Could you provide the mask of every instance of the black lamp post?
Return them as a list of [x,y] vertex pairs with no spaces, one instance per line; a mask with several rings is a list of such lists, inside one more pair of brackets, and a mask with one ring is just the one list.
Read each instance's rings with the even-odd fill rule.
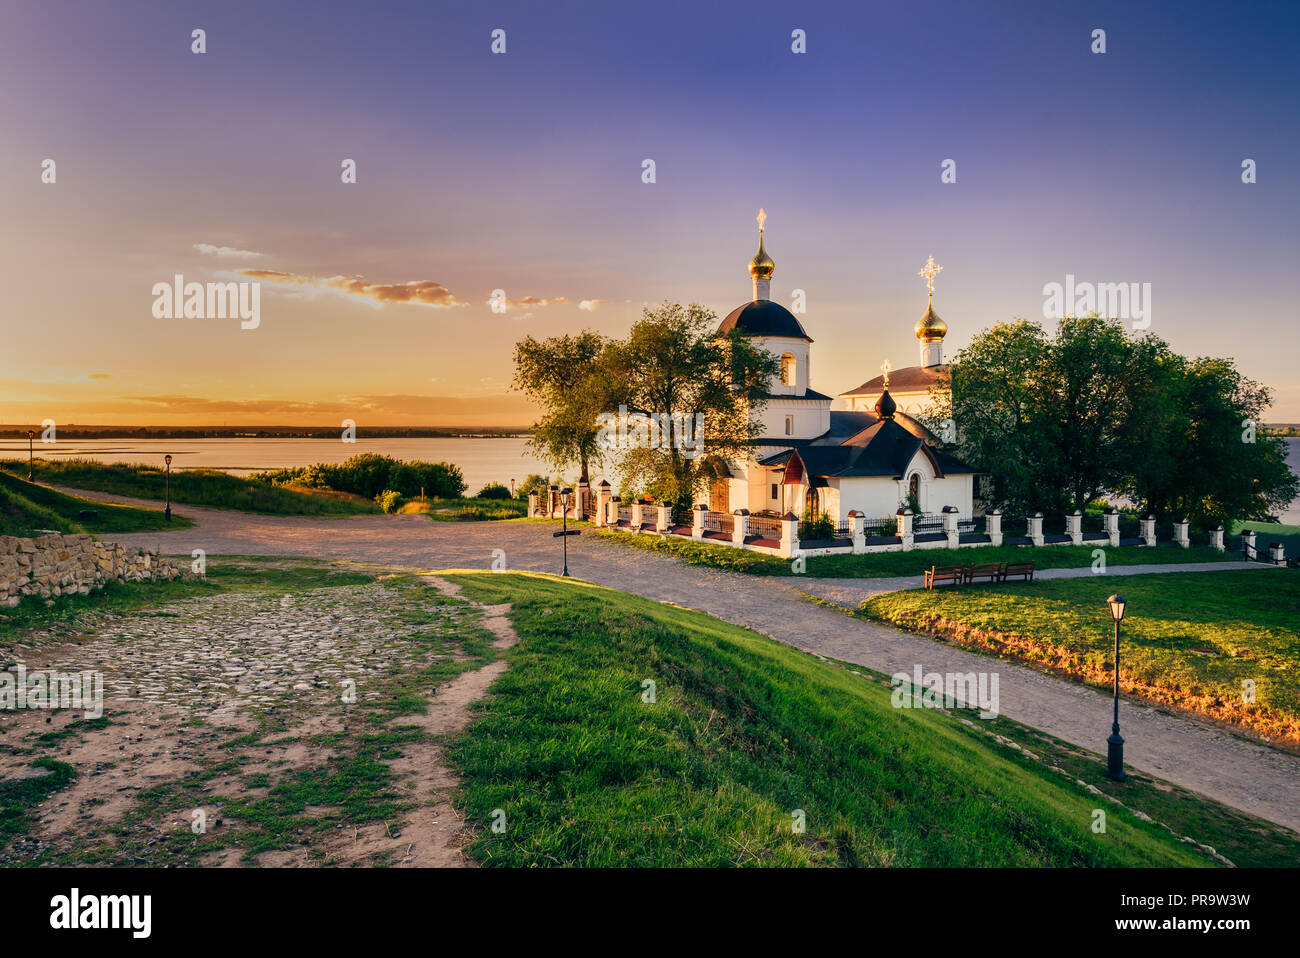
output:
[[170,465],[172,461],[172,456],[168,453],[164,458],[166,466],[166,506],[164,515],[166,520],[170,521],[171,517],[170,500],[170,486],[169,482],[170,476]]
[[515,498],[515,488],[516,480],[512,478],[510,481],[511,487],[511,499]]
[[1124,740],[1120,735],[1120,727],[1118,721],[1120,656],[1120,625],[1125,613],[1126,600],[1121,594],[1113,594],[1107,600],[1115,625],[1114,697],[1112,733],[1108,738],[1108,762],[1106,776],[1116,781],[1123,781],[1126,777],[1123,768],[1123,752]]
[[562,510],[562,533],[561,537],[563,542],[563,566],[562,577],[568,577],[567,560],[567,515],[569,507],[569,502],[573,491],[569,488],[564,488],[560,494]]
[[29,473],[27,477],[28,482],[33,481],[34,459],[33,446],[33,442],[35,434],[34,430],[28,429],[27,436],[29,440]]

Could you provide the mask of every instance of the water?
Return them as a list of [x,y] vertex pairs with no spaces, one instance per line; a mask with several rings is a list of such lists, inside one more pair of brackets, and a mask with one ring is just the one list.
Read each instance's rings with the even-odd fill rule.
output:
[[[61,440],[54,444],[36,444],[36,455],[48,459],[87,458],[102,462],[141,462],[162,465],[163,454],[173,454],[173,468],[214,468],[241,475],[269,469],[325,463],[339,463],[358,453],[375,452],[396,458],[451,462],[462,470],[470,495],[491,481],[509,486],[511,478],[521,482],[530,473],[551,474],[551,470],[528,451],[525,438],[397,438],[359,439],[351,445],[331,439],[230,438],[226,439],[154,440]],[[0,440],[0,458],[26,458],[27,444],[19,440]],[[1300,476],[1300,438],[1287,438],[1288,463],[1292,471]],[[1300,525],[1300,499],[1295,500],[1280,516],[1282,523]],[[572,466],[564,478],[575,481],[577,469]]]
[[[470,496],[491,481],[509,486],[512,479],[522,482],[529,473],[550,474],[551,470],[528,451],[526,438],[358,438],[355,443],[344,443],[337,439],[211,438],[207,439],[146,439],[60,440],[52,444],[35,443],[35,456],[50,460],[85,458],[101,462],[145,463],[162,467],[165,453],[173,456],[172,469],[209,468],[242,475],[264,470],[322,463],[337,464],[358,453],[378,453],[404,460],[447,461],[461,468]],[[0,441],[0,458],[27,458],[27,441],[5,440]],[[571,468],[564,478],[576,480],[577,467]]]

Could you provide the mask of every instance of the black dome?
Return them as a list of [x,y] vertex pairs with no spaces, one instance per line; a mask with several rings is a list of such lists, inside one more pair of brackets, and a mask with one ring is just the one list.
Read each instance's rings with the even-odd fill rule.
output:
[[743,336],[778,336],[812,341],[797,319],[785,307],[769,300],[760,300],[747,303],[733,310],[722,322],[716,331],[721,334],[736,328]]

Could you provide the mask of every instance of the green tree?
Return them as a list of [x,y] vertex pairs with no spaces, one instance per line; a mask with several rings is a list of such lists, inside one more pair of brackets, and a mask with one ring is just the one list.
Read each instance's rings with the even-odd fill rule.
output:
[[598,414],[608,406],[608,379],[603,370],[602,357],[607,345],[606,339],[595,331],[585,330],[579,334],[558,336],[539,341],[529,335],[516,344],[514,385],[542,407],[542,417],[533,425],[530,447],[541,457],[560,470],[575,462],[580,465],[580,481],[589,481],[589,464],[600,459]]
[[611,412],[615,403],[631,417],[651,418],[659,425],[660,434],[649,434],[656,441],[624,449],[619,464],[627,483],[673,504],[679,517],[689,509],[711,473],[707,462],[714,457],[725,459],[746,457],[762,429],[757,417],[766,401],[768,384],[779,372],[779,360],[735,331],[718,336],[716,314],[697,304],[686,306],[667,302],[646,310],[624,340],[610,345],[604,358]]

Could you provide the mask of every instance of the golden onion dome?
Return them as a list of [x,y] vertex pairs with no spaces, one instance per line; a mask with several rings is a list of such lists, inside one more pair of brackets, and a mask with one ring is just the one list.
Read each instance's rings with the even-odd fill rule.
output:
[[926,312],[914,327],[914,332],[918,340],[924,343],[942,342],[948,330],[947,324],[935,312],[931,301]]
[[748,268],[751,275],[756,278],[770,279],[774,271],[775,266],[774,262],[765,250],[763,243],[763,235],[760,231],[760,244],[757,252],[750,262]]

